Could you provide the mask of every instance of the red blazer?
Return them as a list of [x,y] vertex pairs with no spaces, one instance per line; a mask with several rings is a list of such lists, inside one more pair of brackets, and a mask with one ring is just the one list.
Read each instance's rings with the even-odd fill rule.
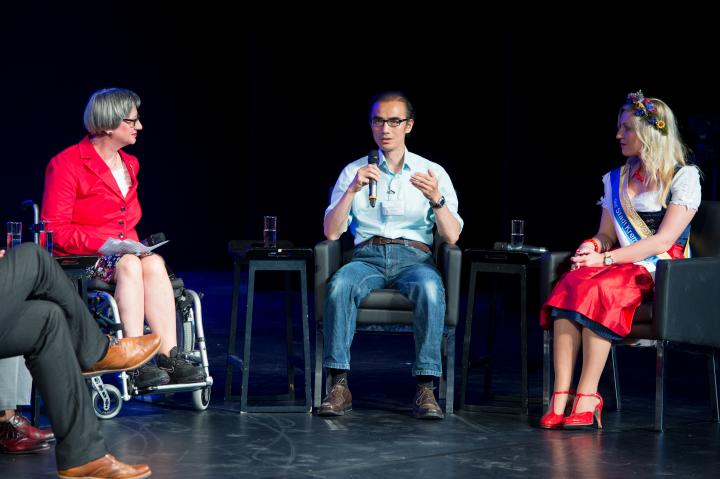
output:
[[119,151],[131,178],[131,186],[124,198],[110,169],[96,151],[89,138],[85,137],[81,142],[66,149],[53,158],[47,166],[41,218],[49,223],[49,229],[53,232],[53,253],[59,256],[96,254],[108,237],[138,240],[138,235],[134,228],[140,220],[142,212],[137,195],[137,175],[139,164],[136,157]]

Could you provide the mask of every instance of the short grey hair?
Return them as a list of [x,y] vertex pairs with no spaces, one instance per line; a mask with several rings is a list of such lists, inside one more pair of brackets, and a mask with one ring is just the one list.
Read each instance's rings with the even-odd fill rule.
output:
[[115,129],[119,126],[123,119],[127,118],[131,111],[133,106],[139,109],[141,102],[139,96],[130,90],[118,88],[109,88],[96,91],[91,96],[86,106],[84,113],[84,124],[86,129],[91,135],[98,136],[106,134],[106,131]]

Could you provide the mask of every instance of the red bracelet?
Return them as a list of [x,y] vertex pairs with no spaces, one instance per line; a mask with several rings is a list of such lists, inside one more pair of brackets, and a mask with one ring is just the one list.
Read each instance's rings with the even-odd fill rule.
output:
[[588,242],[593,244],[594,251],[598,253],[600,253],[601,247],[600,242],[593,238],[591,238],[583,241],[583,243],[588,243]]

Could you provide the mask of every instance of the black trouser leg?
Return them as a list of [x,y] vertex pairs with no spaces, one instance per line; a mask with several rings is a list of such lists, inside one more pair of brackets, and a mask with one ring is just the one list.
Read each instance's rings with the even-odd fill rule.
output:
[[43,249],[33,244],[24,244],[8,251],[5,258],[0,259],[0,313],[0,317],[8,311],[20,307],[22,303],[28,299],[42,299],[54,303],[61,308],[65,316],[70,335],[71,347],[75,354],[82,370],[87,370],[105,355],[108,342],[90,314],[74,286],[54,259]]
[[101,457],[108,452],[91,404],[90,392],[81,374],[80,366],[73,350],[71,334],[64,311],[55,303],[41,300],[30,300],[13,310],[0,313],[0,357],[24,355],[27,365],[44,400],[56,439],[56,458],[58,470],[80,465]]

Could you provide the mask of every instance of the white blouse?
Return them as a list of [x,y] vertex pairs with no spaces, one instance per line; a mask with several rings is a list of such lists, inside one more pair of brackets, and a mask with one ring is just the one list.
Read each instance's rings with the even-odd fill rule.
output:
[[[671,198],[669,203],[683,206],[697,210],[701,202],[701,188],[698,167],[691,165],[685,165],[674,175],[670,188],[670,194]],[[656,212],[662,210],[662,204],[660,196],[661,189],[654,191],[646,191],[635,196],[632,200],[633,207],[639,212]],[[604,196],[599,200],[598,204],[607,209],[612,211],[612,195],[610,185],[610,173],[608,172],[603,176],[604,190]]]
[[124,198],[126,196],[128,191],[129,191],[131,180],[129,173],[126,168],[124,162],[121,162],[119,167],[111,170],[112,173]]

